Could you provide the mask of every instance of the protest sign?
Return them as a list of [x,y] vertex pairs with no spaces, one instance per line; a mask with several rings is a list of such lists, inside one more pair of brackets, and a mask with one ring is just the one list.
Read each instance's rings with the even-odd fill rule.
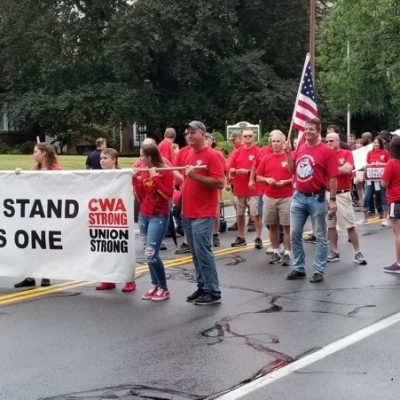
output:
[[373,145],[371,142],[371,144],[359,148],[353,151],[352,152],[354,160],[355,170],[359,170],[363,168],[366,164],[366,161],[367,153],[373,149]]
[[13,172],[0,171],[0,182],[3,189],[0,198],[0,275],[5,276],[101,281],[120,283],[133,280],[135,266],[135,253],[133,221],[133,199],[130,170],[100,170],[98,171],[23,171],[18,175]]

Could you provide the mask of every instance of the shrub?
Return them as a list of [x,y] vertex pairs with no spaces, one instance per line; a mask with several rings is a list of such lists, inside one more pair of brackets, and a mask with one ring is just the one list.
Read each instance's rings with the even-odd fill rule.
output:
[[225,141],[223,141],[218,143],[216,148],[219,150],[223,151],[226,156],[227,156],[232,152],[233,148],[233,146],[231,142]]
[[259,141],[254,143],[259,147],[263,147],[267,145],[268,145],[269,133],[264,133],[261,137]]
[[7,154],[11,151],[11,147],[7,145],[7,144],[0,140],[0,154]]
[[32,154],[35,146],[36,144],[36,142],[32,141],[27,141],[18,146],[19,148],[20,153],[18,154]]
[[225,141],[225,138],[223,134],[219,132],[213,132],[212,135],[216,141],[217,143],[217,144]]

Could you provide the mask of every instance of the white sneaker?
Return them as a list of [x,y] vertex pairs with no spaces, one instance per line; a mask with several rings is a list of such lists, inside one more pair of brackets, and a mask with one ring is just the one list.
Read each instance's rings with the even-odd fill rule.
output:
[[386,227],[390,226],[389,225],[389,221],[387,219],[383,219],[382,224],[381,222],[381,226]]
[[285,250],[285,248],[284,243],[282,243],[279,248],[280,253],[283,254],[284,254]]
[[274,252],[272,246],[269,246],[266,250],[266,254],[273,254]]
[[357,225],[365,225],[369,223],[367,219],[363,218],[361,220],[357,222]]

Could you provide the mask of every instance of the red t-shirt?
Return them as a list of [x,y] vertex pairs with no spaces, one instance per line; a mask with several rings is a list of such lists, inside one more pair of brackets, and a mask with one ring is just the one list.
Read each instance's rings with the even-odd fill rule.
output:
[[384,172],[382,176],[382,180],[387,182],[390,184],[386,189],[387,204],[390,204],[396,201],[400,201],[400,161],[396,159],[390,159],[387,163],[385,167]]
[[319,192],[323,188],[328,189],[327,184],[331,178],[338,176],[338,170],[337,163],[334,151],[323,143],[321,142],[314,147],[308,147],[307,144],[298,147],[294,155],[295,168],[294,175],[294,182],[296,189],[300,192],[304,192],[308,193],[313,192]]
[[173,195],[173,184],[174,176],[172,171],[161,171],[158,176],[150,177],[149,172],[142,172],[140,178],[133,178],[134,194],[140,204],[140,212],[144,215],[150,217],[155,216],[159,216],[167,214],[169,210],[169,202]]
[[53,164],[51,171],[52,170],[62,170],[62,167],[58,164]]
[[[178,153],[174,161],[174,166],[181,167],[183,167],[187,165],[184,161],[187,154],[191,149],[190,146],[186,146],[182,148],[181,148]],[[185,176],[184,173],[183,175]]]
[[[255,167],[257,168],[260,164],[261,160],[266,156],[274,153],[273,149],[268,145],[261,148],[259,154],[257,158],[254,162]],[[258,196],[259,195],[263,195],[265,190],[265,185],[257,183]]]
[[387,150],[383,149],[377,150],[379,151],[372,150],[367,153],[366,163],[369,164],[386,164],[390,159],[390,154]]
[[[260,150],[257,146],[253,145],[252,147],[247,149],[243,146],[240,146],[232,155],[231,159],[228,164],[228,173],[232,167],[237,170],[242,168],[250,171],[252,168],[259,155]],[[237,196],[258,196],[258,191],[257,184],[255,189],[250,189],[248,185],[250,176],[250,173],[246,174],[235,173],[233,193]]]
[[[260,165],[258,167],[256,173],[264,177],[270,177],[274,178],[276,182],[283,180],[293,179],[289,171],[287,165],[287,161],[286,154],[276,155],[273,153],[267,155],[261,159]],[[274,185],[267,184],[260,184],[264,189],[264,194],[271,198],[285,198],[293,196],[293,187],[291,183],[287,185],[281,187]]]
[[[195,180],[190,178],[186,178],[182,188],[182,214],[187,218],[216,218],[217,214],[217,208],[219,200],[219,189],[212,189],[207,187]],[[185,165],[199,166],[206,165],[208,169],[202,169],[196,170],[196,174],[212,177],[216,179],[220,179],[225,177],[223,166],[219,157],[215,150],[209,147],[205,147],[197,152],[192,149],[185,154],[184,161]]]
[[165,158],[172,164],[174,159],[173,154],[172,145],[165,139],[158,144],[158,148],[162,156]]
[[[145,168],[143,164],[141,159],[139,157],[139,159],[135,161],[132,167],[142,169],[140,168]],[[172,166],[172,165],[168,160],[163,157],[162,156],[164,164],[167,166]],[[137,179],[140,179],[142,173],[138,173],[140,174],[137,174]],[[132,180],[132,185],[134,185],[134,182],[136,178],[133,177]]]
[[[351,151],[343,149],[338,150],[340,151],[335,152],[335,155],[337,162],[338,167],[341,167],[347,162],[351,164],[354,168],[354,160]],[[337,177],[337,190],[347,190],[352,188],[352,174],[342,175],[339,174]]]

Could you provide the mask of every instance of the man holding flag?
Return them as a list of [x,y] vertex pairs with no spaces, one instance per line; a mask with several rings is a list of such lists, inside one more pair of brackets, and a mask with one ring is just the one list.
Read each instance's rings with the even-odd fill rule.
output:
[[316,252],[314,260],[314,273],[309,282],[317,283],[322,281],[327,261],[328,247],[326,217],[327,206],[326,201],[326,191],[331,192],[328,207],[330,212],[334,215],[337,209],[336,202],[337,180],[338,170],[334,151],[321,142],[321,123],[319,119],[315,99],[314,88],[309,57],[308,55],[305,64],[293,115],[292,126],[299,130],[298,145],[293,157],[291,151],[290,136],[284,146],[289,170],[294,177],[295,192],[291,206],[291,239],[293,262],[293,269],[287,276],[288,280],[305,278],[305,254],[302,237],[304,226],[309,215],[315,228],[316,244]]

